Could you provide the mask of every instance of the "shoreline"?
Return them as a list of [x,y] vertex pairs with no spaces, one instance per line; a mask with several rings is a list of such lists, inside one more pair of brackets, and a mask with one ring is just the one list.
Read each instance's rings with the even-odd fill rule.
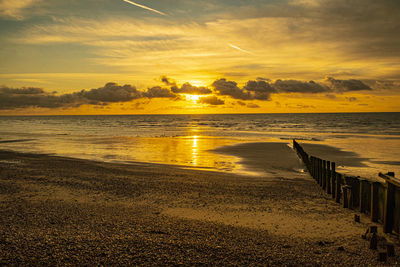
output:
[[[53,156],[0,151],[0,238],[0,264],[37,265],[99,265],[165,264],[272,265],[299,264],[314,265],[377,265],[376,253],[367,248],[368,244],[361,236],[369,224],[367,219],[362,218],[361,224],[353,222],[354,211],[343,209],[322,192],[308,174],[293,172],[291,176],[285,177],[278,172],[274,177],[241,176],[224,173],[183,169],[174,166],[140,163],[132,165],[100,162]],[[400,262],[398,257],[389,259],[391,263]]]
[[[48,155],[109,163],[124,164],[156,164],[196,170],[200,170],[216,172],[233,173],[244,175],[271,175],[271,169],[282,172],[293,171],[302,172],[304,168],[291,149],[289,152],[290,142],[287,140],[280,140],[272,138],[270,140],[262,142],[257,142],[253,140],[237,140],[233,139],[228,141],[222,142],[214,148],[208,149],[199,149],[200,143],[209,140],[219,140],[218,138],[202,137],[196,137],[192,140],[189,138],[183,138],[184,142],[179,146],[187,145],[187,157],[195,157],[191,161],[187,158],[185,163],[178,160],[173,160],[173,154],[168,154],[169,157],[161,157],[161,160],[153,161],[148,157],[150,154],[138,160],[132,159],[124,159],[108,155],[96,160],[92,154],[83,155],[75,154],[64,154],[52,153],[16,150],[12,147],[8,148],[3,148],[2,150],[12,152],[43,155]],[[368,162],[369,158],[363,158],[355,152],[345,151],[339,148],[327,144],[302,142],[306,150],[311,153],[331,160],[337,162],[338,167],[352,168],[356,167],[361,168],[369,167],[364,162]],[[31,139],[23,140],[4,140],[0,142],[7,143],[12,143],[30,141]],[[197,157],[204,157],[201,165],[197,165],[192,161],[197,161]],[[205,163],[210,163],[213,159],[215,166],[206,166]],[[289,158],[289,162],[284,161]],[[220,156],[225,158],[218,159]],[[172,138],[174,142],[177,140]]]

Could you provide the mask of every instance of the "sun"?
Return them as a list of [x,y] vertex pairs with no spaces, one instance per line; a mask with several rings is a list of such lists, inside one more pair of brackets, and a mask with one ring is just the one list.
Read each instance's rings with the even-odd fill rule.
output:
[[186,96],[186,100],[193,102],[195,102],[195,103],[200,99],[200,95],[195,95],[187,94]]

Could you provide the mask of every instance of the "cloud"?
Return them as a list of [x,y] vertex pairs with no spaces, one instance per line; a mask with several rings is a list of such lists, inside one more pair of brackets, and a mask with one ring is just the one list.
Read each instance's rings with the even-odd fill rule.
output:
[[1,87],[0,88],[0,93],[7,94],[11,94],[22,95],[26,94],[28,95],[33,94],[31,95],[37,94],[41,94],[45,93],[43,89],[41,88],[29,87],[15,88],[11,88],[3,86]]
[[344,80],[338,80],[331,77],[327,77],[325,81],[329,83],[332,90],[339,92],[359,91],[368,90],[372,90],[372,88],[361,81],[359,80],[354,79]]
[[346,97],[346,100],[350,101],[348,102],[353,102],[357,101],[357,98],[355,97]]
[[317,7],[320,6],[321,2],[320,0],[293,0],[289,1],[289,3],[290,5],[299,6],[313,7]]
[[66,106],[78,106],[82,104],[80,97],[75,94],[65,94],[60,96],[56,96],[50,93],[46,93],[43,89],[39,88],[10,88],[3,85],[0,89],[0,109],[10,109],[32,107],[54,108]]
[[213,82],[212,86],[214,87],[214,91],[219,95],[229,96],[235,99],[246,100],[252,100],[256,99],[261,100],[270,100],[270,94],[275,91],[267,82],[263,81],[248,81],[246,85],[242,88],[238,87],[236,82],[232,81],[228,81],[224,78],[222,78]]
[[256,77],[258,78],[255,80],[260,81],[272,82],[272,80],[268,78],[261,77]]
[[37,0],[0,0],[0,17],[2,17],[10,19],[22,20],[24,18],[23,13],[23,11],[31,6],[35,3],[39,1]]
[[300,81],[296,80],[277,80],[273,85],[275,89],[279,92],[284,93],[317,93],[328,92],[331,90],[327,87],[319,84],[313,81],[307,82]]
[[229,44],[227,45],[239,51],[249,54],[253,55],[255,54],[251,52],[241,48],[237,46],[232,44]]
[[303,109],[315,109],[315,106],[311,105],[297,104],[286,104],[285,106],[288,108]]
[[211,94],[212,92],[209,88],[203,87],[198,87],[194,86],[189,83],[184,83],[180,88],[176,83],[176,81],[166,76],[161,76],[161,81],[165,84],[169,86],[171,86],[171,91],[176,94],[185,94],[202,95]]
[[139,4],[132,1],[127,0],[123,0],[123,1],[128,3],[132,5],[134,5],[141,8],[154,12],[160,14],[164,16],[168,16],[166,14],[162,12],[151,8],[144,5]]
[[231,96],[232,98],[245,100],[248,99],[248,95],[246,94],[238,87],[236,82],[232,81],[228,81],[224,78],[223,78],[213,82],[212,86],[214,87],[215,91],[217,94],[222,95]]
[[270,100],[270,95],[271,93],[275,93],[276,91],[268,82],[261,80],[257,81],[248,81],[246,85],[242,88],[245,90],[251,93],[253,99],[264,100]]
[[400,82],[399,80],[395,81],[397,80],[369,80],[365,81],[365,83],[375,90],[387,90],[395,92],[396,91],[400,91]]
[[211,90],[205,87],[198,87],[194,86],[189,83],[184,83],[179,89],[179,87],[175,85],[171,87],[171,91],[175,93],[184,94],[191,94],[200,95],[211,94],[212,92]]
[[[277,80],[273,82],[266,79],[248,80],[242,88],[234,81],[229,81],[225,78],[218,79],[212,83],[210,88],[206,87],[198,87],[194,86],[189,83],[184,83],[181,87],[177,86],[175,81],[163,75],[160,80],[171,88],[159,86],[150,87],[145,90],[139,90],[134,86],[128,84],[122,85],[112,82],[106,84],[102,87],[79,91],[67,94],[57,95],[56,91],[47,92],[41,88],[33,87],[29,87],[13,88],[5,86],[0,86],[0,109],[8,109],[32,107],[50,108],[69,107],[78,107],[82,105],[91,105],[104,106],[114,103],[121,103],[139,99],[168,98],[175,101],[180,100],[185,100],[184,94],[203,95],[210,95],[199,99],[198,103],[213,105],[222,105],[226,102],[216,96],[225,96],[237,100],[236,103],[241,106],[246,106],[249,108],[258,108],[259,106],[255,104],[245,102],[253,100],[266,101],[272,101],[271,96],[278,94],[288,94],[292,93],[311,94],[321,94],[321,97],[325,97],[331,99],[337,99],[336,94],[342,94],[348,92],[365,90],[370,91],[374,89],[359,80],[354,79],[344,80],[335,79],[330,77],[326,78],[325,83],[319,83],[312,81],[307,82],[296,80]],[[397,86],[397,82],[386,81],[379,81],[379,85],[387,87],[392,87]],[[354,102],[359,100],[355,97],[350,96],[345,98],[348,102]],[[314,106],[305,106],[304,107],[311,108]]]
[[256,104],[252,103],[250,103],[246,106],[249,108],[260,108],[260,106]]
[[100,102],[112,103],[113,102],[125,102],[129,101],[143,97],[142,92],[138,91],[135,86],[128,85],[120,86],[116,83],[108,83],[104,86],[96,89],[92,89],[88,91],[83,90],[76,94],[82,98],[87,99],[96,104]]
[[176,86],[176,82],[175,81],[171,79],[166,76],[161,76],[161,81],[167,85],[170,86]]
[[168,89],[159,87],[154,87],[150,88],[145,91],[138,91],[135,86],[129,85],[125,85],[121,86],[116,83],[111,82],[102,87],[89,90],[81,90],[81,91],[68,94],[56,95],[46,92],[40,88],[27,87],[17,88],[12,88],[4,86],[0,87],[0,109],[9,109],[33,107],[46,108],[73,107],[78,107],[86,104],[103,106],[112,103],[119,103],[128,102],[137,99],[148,98],[146,99],[157,98],[176,98],[177,96]]
[[143,95],[147,97],[148,98],[173,98],[178,96],[174,94],[169,90],[170,89],[159,87],[161,86],[154,86],[156,87],[149,88]]
[[208,97],[203,97],[199,98],[198,102],[200,103],[212,105],[222,105],[226,103],[224,101],[220,99],[215,96],[206,96]]

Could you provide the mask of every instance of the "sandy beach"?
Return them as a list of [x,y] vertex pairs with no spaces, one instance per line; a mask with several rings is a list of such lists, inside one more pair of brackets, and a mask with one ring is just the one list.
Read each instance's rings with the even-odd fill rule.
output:
[[[222,148],[218,153],[248,154],[244,163],[265,175],[239,175],[207,171],[183,169],[176,166],[145,163],[119,164],[43,155],[0,151],[0,265],[87,265],[91,266],[130,265],[347,265],[378,265],[377,252],[368,249],[368,242],[360,238],[370,223],[369,219],[362,216],[360,224],[353,221],[355,211],[344,209],[325,194],[307,173],[301,172],[302,166],[292,150],[284,143],[264,143],[261,148],[269,153],[259,154],[247,146],[260,148],[260,144],[249,144]],[[388,265],[400,263],[400,256],[388,259]],[[284,165],[278,156],[286,158]]]

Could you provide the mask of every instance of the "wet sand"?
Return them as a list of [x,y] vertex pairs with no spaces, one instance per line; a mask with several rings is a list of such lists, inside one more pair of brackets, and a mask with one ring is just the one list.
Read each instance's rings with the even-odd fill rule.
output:
[[[191,265],[209,264],[216,265],[372,265],[378,264],[376,252],[368,249],[368,242],[360,238],[369,224],[369,219],[362,217],[361,223],[353,222],[354,212],[343,208],[322,191],[307,174],[275,166],[264,167],[268,176],[242,176],[226,173],[181,169],[175,166],[140,163],[126,165],[50,156],[0,151],[0,265],[174,265],[178,264]],[[291,152],[280,145],[269,145],[268,156],[271,160],[282,151]],[[298,167],[297,158],[290,157],[285,165]],[[398,257],[389,259],[391,264],[400,262]]]

